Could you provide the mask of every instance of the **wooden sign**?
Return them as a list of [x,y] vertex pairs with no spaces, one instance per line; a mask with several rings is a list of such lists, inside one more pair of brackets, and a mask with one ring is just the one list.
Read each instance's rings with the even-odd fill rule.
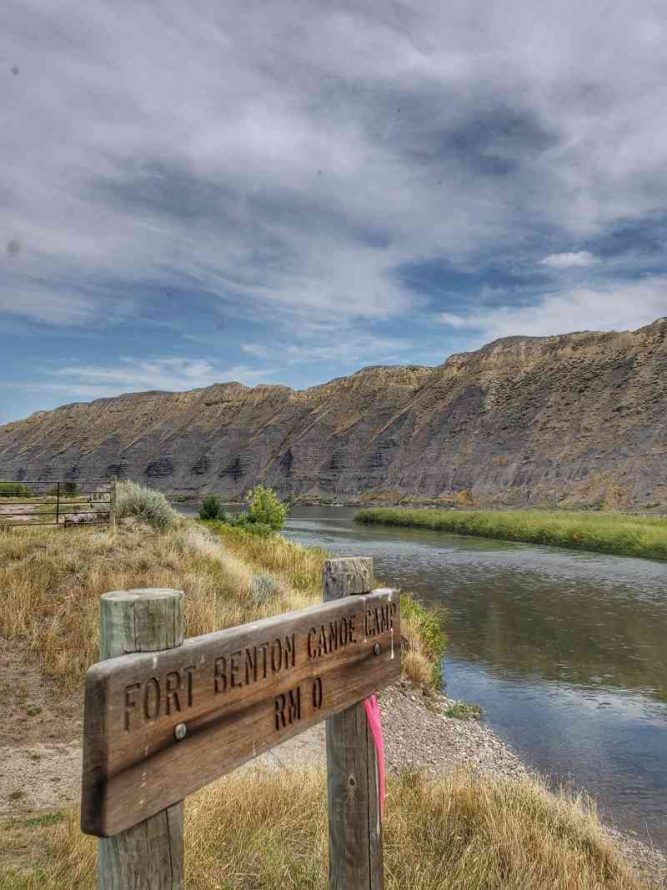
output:
[[82,831],[104,837],[114,835],[161,811],[206,784],[331,715],[346,708],[399,678],[401,641],[398,591],[381,589],[187,640],[182,645],[165,651],[124,655],[91,666],[86,676],[82,805]]

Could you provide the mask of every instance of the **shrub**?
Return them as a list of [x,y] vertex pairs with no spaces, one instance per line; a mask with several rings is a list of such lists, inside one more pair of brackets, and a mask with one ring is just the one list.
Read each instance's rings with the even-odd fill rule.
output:
[[273,489],[264,486],[258,485],[249,492],[249,506],[246,514],[248,522],[263,524],[268,526],[275,531],[279,531],[283,528],[288,512],[287,506],[281,502]]
[[222,509],[220,499],[215,495],[208,495],[204,500],[199,511],[199,518],[203,520],[225,520],[225,515]]
[[72,481],[64,482],[63,492],[65,496],[73,497],[78,494],[78,488],[77,483]]
[[249,588],[250,597],[256,606],[262,606],[269,603],[274,599],[282,594],[282,586],[272,575],[266,572],[259,572],[251,576]]
[[275,530],[272,526],[264,522],[253,521],[246,512],[235,517],[232,517],[227,520],[227,524],[244,530],[256,536],[265,537],[274,534]]
[[0,481],[0,497],[13,497],[28,498],[33,496],[33,493],[29,487],[22,483],[9,481]]
[[124,480],[117,483],[116,488],[116,518],[135,517],[155,528],[164,529],[176,526],[181,522],[181,517],[170,505],[164,494],[156,490],[145,487],[133,482]]

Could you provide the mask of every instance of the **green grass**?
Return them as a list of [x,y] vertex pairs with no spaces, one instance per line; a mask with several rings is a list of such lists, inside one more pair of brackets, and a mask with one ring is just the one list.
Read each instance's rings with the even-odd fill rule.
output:
[[363,523],[422,528],[458,534],[564,547],[613,554],[667,560],[667,517],[654,517],[606,512],[541,511],[535,510],[497,511],[477,510],[473,511],[389,508],[368,508],[357,512],[355,520]]
[[35,828],[54,825],[57,824],[63,820],[63,813],[59,811],[54,812],[49,812],[25,819],[24,825],[29,828]]
[[0,497],[15,498],[29,498],[33,497],[33,493],[31,489],[22,483],[18,482],[0,480]]
[[452,718],[463,720],[480,720],[482,716],[482,710],[480,706],[469,702],[459,701],[461,702],[455,702],[444,711],[445,716]]
[[426,608],[410,595],[401,594],[401,617],[404,632],[410,641],[417,641],[417,648],[419,653],[430,667],[430,678],[424,682],[438,689],[442,688],[442,662],[447,644],[447,638],[443,628],[446,617],[446,609]]

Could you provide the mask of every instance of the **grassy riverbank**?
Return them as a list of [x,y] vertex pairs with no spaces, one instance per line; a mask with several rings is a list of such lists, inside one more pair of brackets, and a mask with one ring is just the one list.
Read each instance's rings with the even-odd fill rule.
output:
[[[310,604],[321,599],[322,551],[307,549],[277,536],[261,538],[239,529],[180,520],[158,530],[141,522],[124,520],[116,531],[97,528],[0,530],[0,589],[3,593],[0,635],[20,657],[39,666],[43,680],[73,703],[69,713],[76,713],[85,669],[97,659],[99,595],[111,589],[154,586],[174,587],[185,590],[187,634],[191,636]],[[527,888],[639,890],[642,886],[587,807],[563,795],[550,794],[536,781],[459,773],[434,779],[401,769],[389,779],[385,849],[388,888],[422,890]],[[188,886],[194,890],[229,887],[244,890],[326,888],[326,782],[320,771],[238,771],[187,799],[185,848]],[[0,887],[21,890],[94,887],[95,840],[80,834],[76,810],[65,808],[0,819]],[[437,621],[410,599],[403,600],[403,632],[409,642],[403,660],[404,672],[418,682],[431,683],[445,644]],[[0,685],[4,696],[14,690]]]
[[[245,530],[214,521],[204,523],[211,531],[220,536],[226,548],[235,555],[251,561],[252,564],[286,579],[297,590],[315,591],[320,596],[323,561],[328,554],[316,548],[304,548],[277,535],[268,538],[256,536]],[[401,597],[401,622],[402,634],[408,644],[402,656],[404,673],[414,681],[427,686],[433,684],[439,689],[442,681],[441,664],[446,645],[446,636],[443,630],[444,615],[431,609],[426,610],[412,597],[403,593]]]
[[[3,592],[3,607],[0,611],[0,635],[25,645],[39,661],[43,671],[66,688],[79,688],[86,668],[97,660],[98,642],[99,596],[106,591],[139,587],[170,587],[186,591],[186,635],[193,636],[321,602],[323,551],[305,548],[276,535],[265,538],[216,523],[210,530],[190,519],[170,528],[156,530],[142,523],[123,525],[115,532],[84,527],[64,530],[49,527],[0,531],[0,588]],[[445,641],[437,618],[405,597],[402,632],[407,641],[403,664],[407,677],[426,684],[437,679]]]
[[459,534],[521,542],[550,545],[611,554],[667,560],[667,517],[636,516],[616,513],[524,510],[509,511],[412,509],[381,507],[364,509],[356,513],[355,520],[364,523],[420,528]]

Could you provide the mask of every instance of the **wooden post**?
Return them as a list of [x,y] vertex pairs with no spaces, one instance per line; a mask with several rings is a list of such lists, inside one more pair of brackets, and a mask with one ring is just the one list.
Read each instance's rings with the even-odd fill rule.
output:
[[60,497],[60,483],[58,480],[56,490],[56,516],[55,523],[57,527],[59,524],[59,519]]
[[[114,836],[98,840],[97,890],[181,890],[183,883],[183,806],[180,802]],[[155,588],[110,592],[102,596],[100,622],[100,660],[135,652],[146,652],[175,648],[183,643],[183,592],[175,590]],[[135,793],[140,794],[142,790],[138,786]]]
[[[326,723],[326,741],[328,782],[329,854],[329,880],[331,890],[382,890],[384,885],[382,836],[376,754],[363,703],[359,703],[328,719]],[[327,559],[324,566],[324,598],[328,601],[351,595],[370,592],[373,574],[372,558]]]
[[110,483],[110,491],[109,495],[110,499],[109,504],[109,524],[111,529],[115,529],[116,525],[116,478],[114,477]]

